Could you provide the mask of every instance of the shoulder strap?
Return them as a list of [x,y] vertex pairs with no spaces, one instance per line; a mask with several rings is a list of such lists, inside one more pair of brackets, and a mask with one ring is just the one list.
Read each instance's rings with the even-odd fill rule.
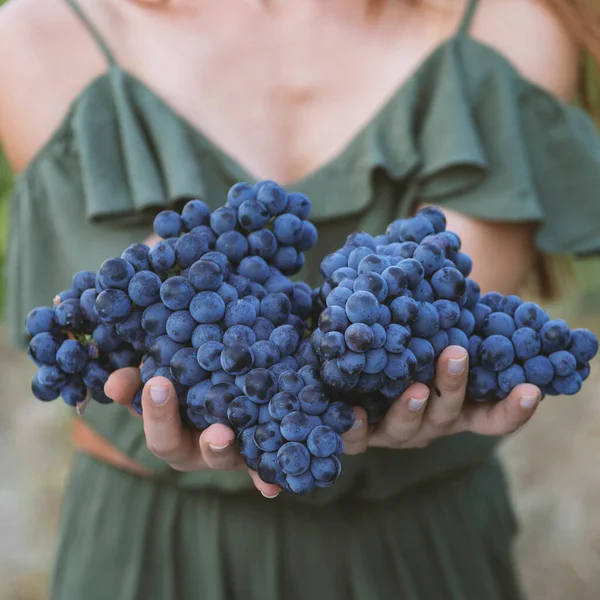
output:
[[114,56],[102,37],[94,26],[89,18],[85,13],[76,0],[66,0],[67,4],[70,6],[101,50],[110,66],[116,64]]
[[476,10],[478,4],[478,0],[469,0],[468,4],[461,21],[458,32],[458,36],[464,36],[468,35],[471,23]]

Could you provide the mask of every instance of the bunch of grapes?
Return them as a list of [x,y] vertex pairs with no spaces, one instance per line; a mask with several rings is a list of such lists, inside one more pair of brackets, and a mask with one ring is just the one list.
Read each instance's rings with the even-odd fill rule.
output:
[[324,281],[318,295],[322,308],[317,327],[312,334],[312,345],[322,362],[321,377],[331,394],[340,391],[367,410],[370,422],[376,422],[384,416],[391,403],[414,381],[428,383],[435,377],[435,361],[448,345],[463,346],[470,354],[469,393],[475,400],[496,400],[505,398],[516,385],[527,382],[540,386],[544,394],[576,394],[589,373],[589,362],[598,351],[598,340],[592,332],[582,329],[570,331],[564,320],[553,320],[536,304],[523,302],[517,297],[492,293],[481,296],[479,284],[469,278],[473,262],[462,250],[458,235],[446,230],[446,220],[442,211],[433,206],[420,211],[414,218],[397,220],[388,227],[386,234],[373,237],[364,232],[350,234],[343,248],[323,258],[320,269]]

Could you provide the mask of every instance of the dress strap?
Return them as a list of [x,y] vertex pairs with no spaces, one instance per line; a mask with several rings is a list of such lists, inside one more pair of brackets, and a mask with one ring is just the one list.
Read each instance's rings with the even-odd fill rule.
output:
[[95,41],[105,57],[109,65],[115,65],[116,61],[112,53],[102,37],[76,0],[66,0],[67,3],[72,9],[80,20],[91,36]]
[[464,36],[468,35],[471,23],[477,7],[479,0],[469,0],[468,4],[461,21],[458,31],[458,36]]

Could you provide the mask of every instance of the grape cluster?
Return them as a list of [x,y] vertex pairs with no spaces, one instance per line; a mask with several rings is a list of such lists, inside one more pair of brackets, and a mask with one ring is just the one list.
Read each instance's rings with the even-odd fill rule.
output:
[[435,377],[435,361],[448,345],[463,346],[470,354],[469,392],[475,400],[503,399],[517,385],[526,381],[540,386],[545,394],[575,394],[589,371],[589,361],[598,351],[598,339],[588,330],[570,330],[563,320],[550,321],[548,316],[538,305],[523,302],[517,297],[492,293],[481,296],[479,285],[471,279],[472,261],[461,249],[461,238],[446,229],[446,220],[442,210],[428,206],[414,217],[393,222],[384,235],[372,236],[363,232],[350,234],[343,247],[321,260],[320,271],[324,281],[317,295],[322,309],[310,342],[321,361],[321,377],[331,394],[342,393],[367,410],[370,422],[376,422],[384,416],[391,403],[414,381],[428,383]]
[[235,383],[213,385],[200,383],[188,391],[188,417],[195,423],[210,416],[230,425],[238,433],[238,447],[247,465],[258,473],[264,482],[279,484],[282,488],[297,494],[306,494],[315,487],[330,487],[339,475],[341,468],[338,456],[343,452],[343,442],[340,436],[351,428],[354,422],[354,413],[350,405],[340,402],[330,402],[319,379],[319,368],[312,365],[305,365],[297,371],[285,370],[278,375],[274,369],[256,368],[237,378]]

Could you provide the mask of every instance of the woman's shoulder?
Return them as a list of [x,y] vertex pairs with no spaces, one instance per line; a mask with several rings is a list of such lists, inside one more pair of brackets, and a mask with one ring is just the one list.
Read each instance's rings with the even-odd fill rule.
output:
[[473,38],[491,47],[508,59],[524,78],[564,100],[571,100],[576,90],[580,49],[560,18],[549,7],[550,3],[543,0],[479,0],[470,33]]
[[105,61],[66,0],[9,0],[0,10],[0,142],[15,170],[21,170],[52,135],[60,123],[73,99],[93,78],[106,69]]

